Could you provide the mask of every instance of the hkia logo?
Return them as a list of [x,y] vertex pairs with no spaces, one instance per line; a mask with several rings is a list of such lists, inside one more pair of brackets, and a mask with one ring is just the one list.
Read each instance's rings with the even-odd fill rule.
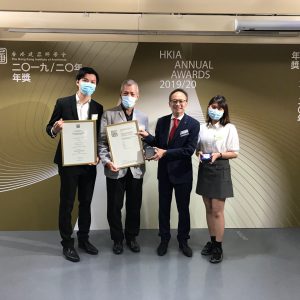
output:
[[0,48],[0,64],[7,64],[7,49],[5,48]]

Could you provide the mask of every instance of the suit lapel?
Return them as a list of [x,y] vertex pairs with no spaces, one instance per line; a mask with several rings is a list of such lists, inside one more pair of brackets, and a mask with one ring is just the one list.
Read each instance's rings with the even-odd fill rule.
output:
[[90,120],[92,119],[91,115],[92,117],[92,114],[96,113],[95,106],[95,104],[93,100],[91,100],[89,106],[88,119]]
[[124,122],[128,121],[127,120],[124,112],[120,104],[119,109],[118,113],[119,115],[119,116],[122,120]]
[[[79,120],[78,113],[77,114],[77,109],[76,96],[74,96],[72,100],[71,107],[72,105],[72,112],[74,116],[74,120]],[[95,103],[92,99],[89,104],[88,119],[91,120],[91,118],[92,114],[93,114],[97,112],[96,108]]]
[[162,140],[165,141],[166,145],[168,145],[169,134],[170,130],[171,116],[173,115],[170,115],[166,116],[163,123],[162,136]]
[[78,114],[77,111],[76,99],[76,95],[74,95],[71,100],[71,106],[74,119],[75,120],[79,120]]
[[126,122],[127,120],[124,112],[123,111],[119,111],[119,115],[123,122]]

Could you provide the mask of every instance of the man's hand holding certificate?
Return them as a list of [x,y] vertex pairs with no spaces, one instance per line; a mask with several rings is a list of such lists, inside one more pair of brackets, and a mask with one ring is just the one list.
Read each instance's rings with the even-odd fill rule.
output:
[[137,121],[129,121],[110,125],[106,127],[108,141],[114,168],[123,168],[127,167],[136,166],[144,163],[143,149],[141,140],[138,134],[138,128]]

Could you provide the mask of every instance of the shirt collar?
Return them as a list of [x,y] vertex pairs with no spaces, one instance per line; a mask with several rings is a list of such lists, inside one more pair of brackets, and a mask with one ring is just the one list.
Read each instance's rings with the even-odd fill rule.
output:
[[221,122],[217,122],[217,123],[213,125],[212,123],[209,123],[207,127],[210,128],[219,128],[223,126],[219,123]]
[[179,117],[175,117],[172,113],[171,118],[171,120],[175,119],[179,119],[177,120],[181,121],[185,114],[184,114]]
[[[123,105],[122,103],[120,104],[122,109],[126,116],[126,109]],[[134,107],[133,106],[132,111],[130,115],[132,115],[134,111]]]
[[[76,94],[76,102],[77,104],[81,104],[80,101],[80,99],[77,93]],[[91,102],[91,98],[88,102],[87,102],[83,104],[90,103]]]

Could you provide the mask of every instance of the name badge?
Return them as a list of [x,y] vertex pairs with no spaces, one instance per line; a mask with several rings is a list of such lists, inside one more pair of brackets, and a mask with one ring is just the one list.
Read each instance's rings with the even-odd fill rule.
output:
[[98,120],[98,114],[92,114],[91,116],[92,120]]
[[189,133],[188,129],[184,129],[186,130],[182,130],[180,133],[180,137],[186,136],[190,134]]

